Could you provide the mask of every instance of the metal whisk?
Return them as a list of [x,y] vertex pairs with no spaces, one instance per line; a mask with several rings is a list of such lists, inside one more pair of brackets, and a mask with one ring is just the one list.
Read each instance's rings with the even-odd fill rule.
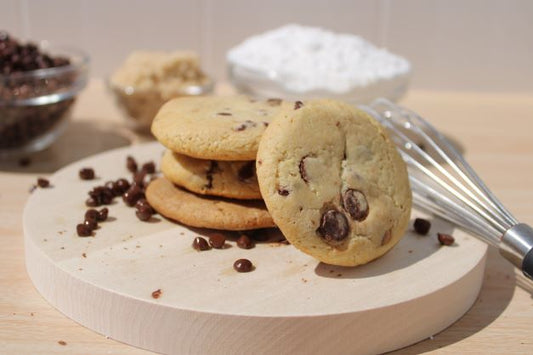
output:
[[497,199],[453,145],[429,123],[418,115],[385,99],[377,99],[369,106],[361,107],[384,125],[389,131],[390,135],[408,166],[410,181],[413,193],[413,201],[420,208],[450,221],[462,227],[490,245],[498,247],[502,255],[523,271],[528,278],[533,279],[533,228],[526,224],[519,223]]

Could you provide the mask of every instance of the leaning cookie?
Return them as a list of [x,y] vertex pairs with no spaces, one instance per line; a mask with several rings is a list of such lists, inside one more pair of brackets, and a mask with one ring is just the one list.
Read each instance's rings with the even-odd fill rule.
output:
[[168,180],[193,192],[204,195],[209,195],[240,199],[261,199],[261,197],[255,171],[255,161],[221,161],[197,159],[167,150],[164,154],[161,163],[161,171]]
[[311,100],[303,103],[298,101],[292,110],[286,112],[271,123],[261,139],[257,159],[257,174],[261,192],[271,216],[285,236],[295,247],[325,263],[346,266],[353,266],[366,263],[381,256],[391,249],[404,235],[410,217],[411,193],[405,164],[381,125],[368,115],[347,104],[331,100]]
[[275,225],[263,202],[258,200],[242,201],[203,196],[197,195],[177,187],[165,178],[159,178],[150,182],[146,190],[146,197],[151,206],[159,213],[166,217],[192,227],[206,228],[226,230],[247,230],[271,227]]
[[205,97],[185,97],[174,99],[166,103],[158,112],[152,123],[151,130],[157,140],[172,151],[200,159],[219,160],[255,160],[259,141],[264,131],[270,122],[288,103],[278,99],[272,99],[264,101],[257,101],[244,96],[207,96]]

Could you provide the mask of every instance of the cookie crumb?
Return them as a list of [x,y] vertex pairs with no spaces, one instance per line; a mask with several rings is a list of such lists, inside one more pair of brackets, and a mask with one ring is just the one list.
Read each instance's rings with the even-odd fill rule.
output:
[[151,295],[152,295],[152,298],[157,299],[160,297],[162,293],[161,289],[156,289],[158,290],[153,291]]
[[88,257],[86,255],[86,253],[82,253],[82,257],[84,258]]
[[59,340],[58,343],[59,345],[66,346],[67,344],[68,343],[62,340]]
[[50,183],[49,180],[41,177],[40,176],[37,180],[37,184],[39,186],[37,187],[46,188],[50,187]]

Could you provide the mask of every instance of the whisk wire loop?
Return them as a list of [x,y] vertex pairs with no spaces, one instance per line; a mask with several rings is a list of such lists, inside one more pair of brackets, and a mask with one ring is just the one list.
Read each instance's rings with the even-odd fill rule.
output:
[[533,278],[533,228],[518,222],[489,189],[461,154],[445,136],[415,112],[399,106],[385,99],[377,99],[369,106],[361,107],[386,127],[404,160],[407,164],[414,202],[420,208],[446,219],[462,227],[490,245],[499,247],[502,254],[523,271],[526,276]]

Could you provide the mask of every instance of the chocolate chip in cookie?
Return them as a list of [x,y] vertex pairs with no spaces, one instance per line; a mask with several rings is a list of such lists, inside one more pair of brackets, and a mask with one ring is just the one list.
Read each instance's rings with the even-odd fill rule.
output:
[[255,161],[250,161],[241,166],[241,167],[238,172],[238,177],[239,181],[245,181],[250,179],[255,176]]
[[307,183],[309,182],[309,178],[305,167],[305,159],[309,156],[305,156],[300,160],[299,165],[299,170],[300,176],[305,183]]
[[357,221],[361,221],[365,220],[369,213],[369,208],[367,200],[363,192],[355,189],[347,189],[342,195],[342,204],[344,209],[350,216],[353,220]]
[[384,233],[381,244],[382,246],[388,244],[390,241],[392,237],[392,233],[390,229]]
[[318,234],[328,242],[338,242],[344,240],[348,235],[350,228],[346,216],[342,213],[334,209],[330,209],[325,212],[322,215],[320,223],[320,226],[317,230]]

